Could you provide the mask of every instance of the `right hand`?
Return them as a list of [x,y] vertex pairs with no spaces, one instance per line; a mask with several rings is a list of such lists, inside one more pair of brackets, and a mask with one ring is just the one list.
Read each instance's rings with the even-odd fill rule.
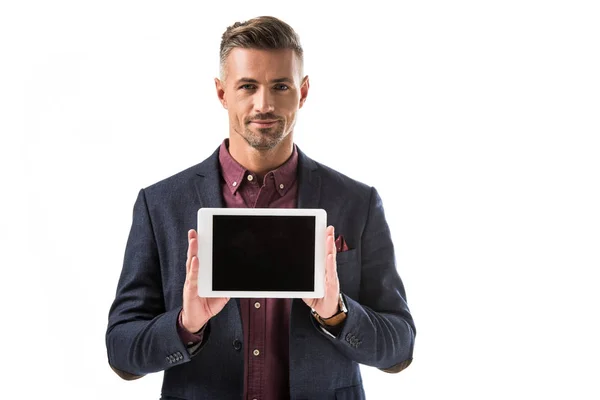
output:
[[188,331],[194,333],[200,330],[208,321],[211,318],[221,311],[229,300],[229,298],[203,298],[198,296],[198,283],[197,285],[199,266],[197,232],[193,229],[188,231],[188,248],[186,266],[186,278],[183,291],[183,297],[182,324]]

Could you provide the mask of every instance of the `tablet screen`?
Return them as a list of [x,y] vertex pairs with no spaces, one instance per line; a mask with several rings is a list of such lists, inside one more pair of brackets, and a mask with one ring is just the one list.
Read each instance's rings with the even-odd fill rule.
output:
[[313,291],[315,282],[315,216],[309,216],[225,215],[213,215],[213,291],[289,291]]

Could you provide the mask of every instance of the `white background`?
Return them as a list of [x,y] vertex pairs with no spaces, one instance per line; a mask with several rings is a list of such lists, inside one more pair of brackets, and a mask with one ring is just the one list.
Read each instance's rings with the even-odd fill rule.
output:
[[122,381],[108,368],[104,338],[108,312],[118,280],[134,201],[138,190],[205,159],[227,135],[227,118],[216,97],[212,80],[217,74],[220,36],[229,24],[261,15],[274,15],[291,24],[301,36],[311,88],[295,132],[296,143],[311,157],[379,189],[396,245],[398,266],[418,329],[413,363],[404,373],[389,375],[365,366],[363,374],[368,399],[599,399],[598,270],[600,266],[600,14],[593,1],[473,1],[365,2],[229,2],[209,6],[197,1],[4,1],[0,7],[0,56],[1,292],[2,398],[127,399],[158,399],[162,374],[154,374],[133,382]]

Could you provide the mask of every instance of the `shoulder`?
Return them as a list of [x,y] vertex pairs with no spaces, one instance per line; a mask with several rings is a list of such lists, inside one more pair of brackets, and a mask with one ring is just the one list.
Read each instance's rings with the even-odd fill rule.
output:
[[144,188],[146,195],[152,197],[157,196],[162,198],[177,197],[189,192],[194,186],[200,177],[208,175],[217,175],[219,171],[217,151],[203,161],[165,178],[155,183]]
[[346,198],[356,200],[369,201],[375,189],[368,184],[355,179],[323,163],[312,159],[299,150],[301,163],[301,166],[311,169],[317,173],[321,180],[321,188],[327,193],[337,194]]

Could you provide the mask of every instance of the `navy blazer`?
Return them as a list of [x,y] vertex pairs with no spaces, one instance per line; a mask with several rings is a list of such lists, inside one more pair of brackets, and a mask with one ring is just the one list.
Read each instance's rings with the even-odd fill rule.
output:
[[[133,210],[133,219],[115,299],[110,310],[106,339],[109,365],[124,379],[133,379],[153,372],[164,371],[162,399],[241,399],[243,394],[244,352],[239,345],[243,338],[239,299],[233,299],[208,323],[202,347],[191,354],[177,333],[177,318],[182,306],[182,293],[186,273],[187,231],[197,227],[197,210],[202,207],[223,207],[218,150],[201,163],[140,191]],[[309,307],[300,299],[294,299],[291,307],[289,345],[290,399],[365,399],[358,363],[379,368],[387,372],[399,372],[411,363],[416,330],[406,300],[404,287],[396,269],[394,250],[380,197],[375,189],[345,176],[311,159],[298,149],[298,208],[324,208],[327,213],[327,224],[335,227],[336,234],[343,234],[350,250],[337,253],[337,266],[340,285],[348,310],[347,317],[339,334],[335,337],[323,330],[311,315]]]

